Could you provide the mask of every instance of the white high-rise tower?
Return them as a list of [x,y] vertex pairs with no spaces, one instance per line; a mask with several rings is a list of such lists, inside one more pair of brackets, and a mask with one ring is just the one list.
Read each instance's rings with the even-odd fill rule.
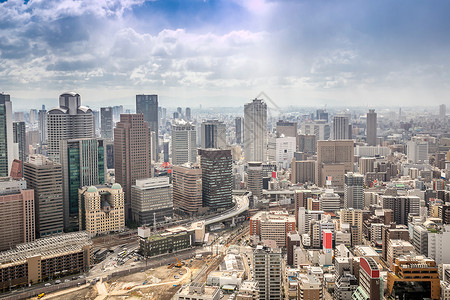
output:
[[258,161],[263,162],[267,160],[266,157],[268,138],[267,133],[267,104],[261,99],[255,99],[244,106],[244,152],[246,161]]

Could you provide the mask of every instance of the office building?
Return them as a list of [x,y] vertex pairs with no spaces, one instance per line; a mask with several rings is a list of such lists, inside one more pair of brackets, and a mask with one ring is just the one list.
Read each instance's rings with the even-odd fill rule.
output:
[[98,185],[106,183],[106,161],[104,140],[100,139],[78,139],[62,140],[60,143],[60,159],[62,166],[63,181],[64,225],[66,231],[76,231],[79,227],[79,212],[78,189],[84,186]]
[[20,161],[25,162],[26,160],[26,139],[25,122],[14,122],[13,125],[13,143],[17,144],[18,148],[18,157],[17,157]]
[[243,129],[244,125],[243,123],[244,121],[242,117],[236,117],[235,120],[235,130],[236,144],[242,144],[243,142],[244,137],[243,135],[244,131]]
[[33,242],[19,245],[15,248],[4,252],[0,252],[0,291],[6,291],[12,288],[27,287],[32,284],[36,284],[50,280],[75,274],[83,273],[88,271],[91,263],[91,250],[92,242],[89,237],[87,232],[76,232],[39,239]]
[[195,163],[197,158],[196,131],[195,126],[191,123],[187,122],[183,120],[176,120],[172,125],[171,147],[172,149],[172,165],[181,165],[187,163]]
[[276,154],[275,159],[278,167],[281,168],[287,169],[290,165],[295,153],[296,149],[296,137],[279,137],[281,138],[276,138]]
[[27,184],[25,180],[14,180],[9,177],[1,177],[0,182],[0,251],[11,249],[13,247],[18,244],[35,241],[35,218],[34,193],[32,189],[27,189]]
[[411,141],[407,142],[407,155],[408,161],[415,164],[418,163],[427,163],[428,161],[428,142],[424,141]]
[[352,134],[351,136],[349,128],[350,124],[350,116],[347,114],[339,114],[334,116],[333,121],[333,139],[336,140],[347,140],[352,139]]
[[362,210],[348,209],[340,209],[340,225],[341,229],[346,227],[342,225],[347,223],[350,228],[352,241],[352,246],[354,246],[362,244],[362,237],[363,219],[363,215]]
[[45,105],[42,105],[42,109],[38,111],[38,128],[40,139],[40,143],[41,145],[47,142],[47,110],[45,109]]
[[298,135],[297,136],[297,151],[308,154],[312,154],[316,153],[316,144],[317,146],[316,139],[316,135],[310,134],[300,134]]
[[359,159],[359,172],[364,175],[370,172],[374,172],[375,170],[376,157],[362,157],[360,158]]
[[24,177],[27,182],[29,188],[34,190],[36,233],[36,237],[42,237],[62,233],[64,226],[62,173],[62,169],[60,164],[55,163],[46,157],[41,155],[30,155],[28,162],[24,163]]
[[112,107],[102,107],[101,110],[101,138],[109,140],[113,140],[113,130],[114,126],[113,117],[113,112]]
[[381,204],[384,209],[391,209],[393,212],[393,220],[396,224],[400,224],[407,225],[408,223],[408,218],[409,214],[416,215],[414,216],[419,216],[420,208],[420,198],[417,196],[394,196],[382,195],[381,198]]
[[344,193],[344,208],[349,209],[349,208],[360,209],[364,209],[364,177],[363,175],[351,172],[345,173]]
[[298,286],[297,299],[302,300],[323,300],[323,290],[322,283],[315,275],[309,274],[300,274],[298,278]]
[[381,227],[382,243],[382,252],[381,252],[383,260],[387,261],[388,253],[388,244],[390,240],[400,240],[409,241],[409,232],[406,226],[402,225],[401,225],[392,224]]
[[316,120],[326,120],[324,121],[328,122],[328,112],[325,111],[325,109],[319,109],[317,110],[316,111]]
[[298,246],[300,246],[301,240],[300,236],[297,231],[290,231],[292,232],[288,232],[287,237],[287,264],[291,266],[294,266],[294,248]]
[[178,166],[174,165],[172,169],[173,191],[173,201],[174,209],[185,213],[192,214],[196,213],[202,208],[202,169],[189,165],[184,165]]
[[48,113],[47,118],[48,146],[48,157],[56,163],[60,163],[60,141],[62,140],[84,138],[95,138],[94,120],[94,116],[91,109],[81,105],[81,98],[79,94],[71,92],[63,93],[59,98],[59,107],[51,109]]
[[283,137],[281,136],[288,137],[297,137],[297,122],[293,122],[281,120],[278,120],[276,124],[276,129],[277,137]]
[[368,113],[367,112],[366,123],[366,128],[367,134],[366,141],[369,147],[370,146],[377,146],[377,114],[374,109],[370,109]]
[[387,296],[396,299],[440,299],[440,283],[438,267],[434,260],[422,257],[423,256],[411,256],[403,256],[395,257],[393,264],[393,266],[387,274]]
[[10,95],[2,93],[0,93],[0,177],[5,177],[9,175],[13,161],[16,157],[15,153],[18,153],[18,145],[14,143],[13,127],[12,114],[12,104],[10,100]]
[[259,288],[259,299],[264,300],[282,300],[282,254],[280,249],[271,249],[266,247],[258,246],[253,253],[253,268],[254,280],[258,282]]
[[79,191],[79,221],[79,230],[85,230],[92,236],[114,232],[119,232],[125,229],[124,198],[124,193],[122,187],[117,182],[111,186],[100,185],[80,188]]
[[310,162],[309,160],[303,161],[297,161],[294,159],[296,158],[292,159],[291,168],[292,172],[291,175],[291,182],[294,184],[300,183],[302,184],[308,182],[315,183],[315,168],[316,162],[311,160]]
[[226,127],[224,123],[220,121],[216,120],[209,120],[201,123],[201,148],[209,148],[224,149],[226,146]]
[[380,298],[383,294],[383,289],[382,282],[380,282],[380,271],[377,264],[374,259],[361,257],[360,259],[359,278],[359,285],[352,296],[351,300],[357,300],[361,299],[370,300],[380,300]]
[[341,140],[337,141],[317,141],[317,153],[316,176],[316,184],[319,186],[324,186],[327,182],[327,177],[331,186],[344,187],[345,182],[344,177],[345,173],[353,171],[354,157],[354,144],[352,140]]
[[330,212],[335,212],[339,211],[340,207],[340,199],[339,195],[335,193],[332,189],[327,189],[325,192],[320,195],[319,204],[320,202],[319,208],[321,211]]
[[202,171],[202,188],[203,206],[208,207],[214,210],[229,208],[232,204],[232,161],[231,150],[209,149],[199,149],[200,160],[200,164]]
[[259,161],[263,162],[267,161],[266,156],[268,140],[267,131],[267,104],[261,99],[255,99],[244,106],[244,153],[246,161]]
[[136,179],[148,178],[152,177],[151,150],[151,132],[147,122],[144,119],[144,114],[121,114],[120,119],[114,130],[114,153],[115,181],[121,185],[125,194],[125,219],[130,221],[132,216],[131,209],[131,186],[136,184]]
[[446,106],[445,104],[441,104],[439,107],[439,118],[441,119],[445,119],[446,115]]
[[191,121],[191,109],[190,107],[186,107],[185,112],[185,117],[187,121]]
[[263,172],[262,163],[260,162],[248,162],[247,173],[247,189],[252,192],[252,196],[257,198],[260,199],[262,198],[263,182]]
[[316,141],[325,140],[331,139],[330,138],[331,132],[330,125],[327,121],[323,120],[315,120],[317,121],[310,122],[306,122],[301,125],[301,130],[302,134],[311,135],[315,135],[316,137]]
[[145,95],[141,94],[136,96],[136,114],[144,114],[144,121],[146,121],[151,131],[155,132],[157,137],[159,133],[158,103],[158,95]]
[[288,233],[295,230],[295,217],[290,215],[286,212],[280,211],[261,211],[258,212],[250,218],[250,237],[262,241],[271,240],[276,242],[277,247],[282,248],[287,248],[287,237]]
[[185,231],[187,230],[182,230],[174,232],[167,232],[159,234],[150,232],[150,228],[146,227],[138,227],[139,253],[145,257],[149,257],[157,255],[179,251],[184,249],[191,248],[194,244],[194,239],[195,231],[193,230]]
[[141,179],[136,180],[136,184],[132,186],[131,197],[132,214],[133,220],[141,225],[154,224],[154,222],[161,223],[172,219],[173,215],[173,189],[172,184],[169,183],[169,177],[157,177],[153,178]]

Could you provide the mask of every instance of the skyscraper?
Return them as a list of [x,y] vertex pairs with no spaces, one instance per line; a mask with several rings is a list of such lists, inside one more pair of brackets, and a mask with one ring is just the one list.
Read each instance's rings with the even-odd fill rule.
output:
[[14,149],[18,144],[14,145],[13,138],[12,105],[10,99],[10,95],[6,94],[0,93],[0,177],[4,177],[8,176],[11,169],[12,163],[14,159]]
[[24,163],[24,177],[27,181],[28,187],[34,190],[34,194],[36,215],[36,236],[42,237],[63,232],[63,203],[62,174],[61,165],[53,162],[44,156],[40,155],[30,155],[28,162]]
[[113,112],[112,107],[102,107],[101,110],[101,137],[105,139],[112,140],[113,140]]
[[209,120],[201,123],[201,141],[202,139],[201,148],[214,148],[223,149],[226,145],[226,127],[224,123],[220,121],[216,120]]
[[196,130],[195,126],[191,123],[183,120],[176,120],[172,125],[172,165],[179,165],[183,164],[187,162],[196,162],[197,153],[196,140]]
[[48,140],[48,157],[56,163],[60,163],[60,141],[66,139],[89,138],[95,138],[94,125],[94,116],[92,110],[84,106],[81,106],[81,99],[80,95],[72,92],[63,93],[59,98],[59,107],[51,109],[48,113],[47,118]]
[[255,99],[244,106],[244,152],[246,161],[257,161],[266,162],[266,156],[268,140],[267,131],[267,104],[261,99]]
[[241,144],[243,141],[243,118],[241,117],[236,117],[235,120],[235,130],[236,140],[236,144]]
[[347,140],[352,138],[349,134],[349,129],[350,119],[348,115],[346,114],[339,114],[334,116],[333,121],[333,136],[334,140]]
[[280,120],[276,122],[276,129],[277,137],[282,137],[280,136],[284,135],[284,137],[296,137],[297,135],[297,122],[293,122]]
[[155,132],[158,137],[159,122],[158,115],[158,95],[147,95],[141,94],[136,96],[136,113],[138,114],[142,113],[144,116],[144,121],[146,121],[151,131]]
[[366,122],[368,123],[366,124],[367,130],[367,136],[366,141],[369,146],[376,146],[377,144],[377,114],[374,109],[370,109],[368,113],[367,114]]
[[207,149],[199,149],[200,161],[202,172],[202,184],[203,206],[209,207],[214,210],[227,208],[232,205],[232,159],[231,150]]
[[348,172],[345,176],[344,193],[344,208],[349,209],[349,208],[360,209],[364,209],[364,175],[358,174],[352,172]]
[[191,121],[191,109],[190,107],[186,107],[185,112],[185,116],[187,121]]
[[116,182],[120,184],[124,190],[125,194],[125,216],[126,220],[131,220],[131,186],[136,184],[136,179],[139,179],[152,177],[151,150],[151,132],[147,122],[144,119],[144,114],[120,114],[120,120],[114,130],[114,155],[115,177]]
[[260,162],[248,162],[247,175],[247,189],[252,192],[252,196],[261,199],[262,195],[263,185],[263,172],[262,163]]
[[47,110],[45,109],[45,105],[42,105],[42,109],[38,111],[38,126],[40,137],[40,143],[42,146],[42,144],[47,142]]
[[328,113],[323,109],[320,109],[316,110],[316,120],[326,120],[324,121],[328,122]]
[[328,181],[330,181],[332,186],[344,187],[344,177],[345,173],[353,170],[354,156],[354,142],[351,140],[331,141],[318,141],[317,144],[316,183],[319,187],[325,185],[328,176]]
[[106,160],[104,140],[100,139],[89,139],[80,139],[62,140],[60,147],[61,154],[60,157],[62,168],[63,180],[64,226],[66,231],[74,231],[79,229],[79,210],[78,189],[84,186],[98,185],[105,183],[106,164]]
[[439,116],[441,119],[445,119],[446,115],[446,106],[445,104],[441,104],[439,107]]
[[260,294],[259,300],[282,300],[282,255],[280,249],[270,249],[258,245],[253,254],[253,268],[254,280],[258,282]]
[[196,167],[184,164],[180,166],[173,166],[172,172],[173,174],[173,201],[174,209],[185,213],[192,214],[196,213],[202,208],[202,170],[198,166]]
[[[18,145],[18,159],[23,162],[22,163],[26,161],[26,139],[25,122],[14,122],[13,125],[13,134],[14,136],[12,141]],[[23,174],[23,169],[22,172]]]

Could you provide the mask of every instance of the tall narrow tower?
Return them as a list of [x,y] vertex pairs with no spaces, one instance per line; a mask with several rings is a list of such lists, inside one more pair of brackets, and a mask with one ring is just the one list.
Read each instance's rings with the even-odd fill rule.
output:
[[366,141],[369,146],[376,146],[377,144],[377,114],[374,109],[370,109],[368,113],[367,114],[366,122],[368,123],[366,124],[367,130],[367,136]]
[[258,161],[262,162],[266,161],[266,156],[268,140],[267,131],[267,104],[261,99],[253,99],[252,101],[244,106],[244,152],[246,161]]
[[12,104],[10,100],[10,95],[6,94],[0,93],[0,177],[8,176],[11,169],[12,163],[14,159],[14,150],[17,150],[17,144],[14,145],[13,131],[12,112]]

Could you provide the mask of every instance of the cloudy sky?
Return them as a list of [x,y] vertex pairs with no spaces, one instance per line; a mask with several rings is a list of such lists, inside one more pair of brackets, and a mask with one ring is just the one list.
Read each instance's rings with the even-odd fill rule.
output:
[[450,1],[421,1],[401,0],[391,1],[329,0],[290,1],[286,0],[91,0],[0,0],[0,90],[11,94],[15,107],[37,107],[46,100],[56,105],[58,95],[65,91],[76,91],[82,95],[83,103],[95,107],[114,104],[133,106],[135,93],[157,93],[163,106],[239,106],[263,91],[280,106],[341,105],[345,106],[422,105],[436,105],[450,102]]

